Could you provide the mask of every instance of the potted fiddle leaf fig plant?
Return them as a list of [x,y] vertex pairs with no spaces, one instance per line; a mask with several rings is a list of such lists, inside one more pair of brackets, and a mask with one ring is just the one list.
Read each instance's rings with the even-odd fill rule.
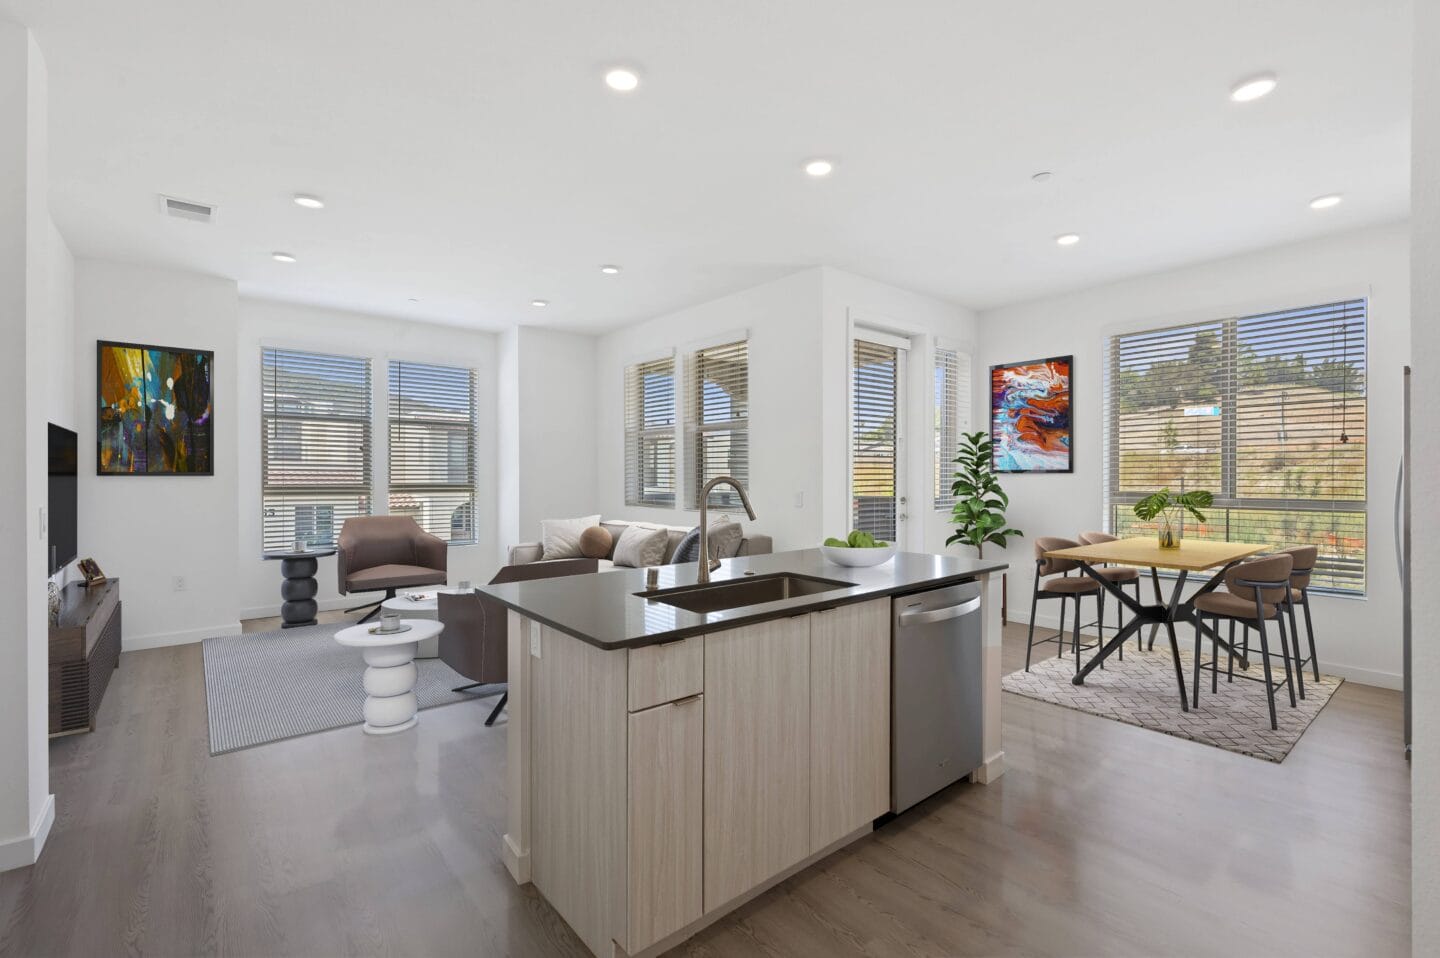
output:
[[1212,506],[1214,499],[1212,493],[1203,489],[1173,494],[1167,487],[1142,499],[1133,506],[1134,513],[1142,522],[1157,521],[1157,540],[1161,549],[1179,549],[1183,536],[1184,518],[1186,511],[1202,523],[1207,522],[1205,514],[1201,510]]
[[1010,502],[1002,489],[993,469],[993,444],[986,432],[963,433],[958,454],[953,461],[957,466],[951,489],[955,502],[952,511],[952,520],[957,530],[946,541],[946,545],[959,543],[977,548],[977,557],[983,557],[983,544],[991,543],[1004,548],[1009,538],[1022,537],[1024,532],[1006,526],[1005,512]]

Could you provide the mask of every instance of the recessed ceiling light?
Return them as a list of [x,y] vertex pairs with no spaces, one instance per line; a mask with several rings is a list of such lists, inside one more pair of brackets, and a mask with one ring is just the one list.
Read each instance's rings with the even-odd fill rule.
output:
[[1317,210],[1322,210],[1334,207],[1341,203],[1343,198],[1342,194],[1327,194],[1312,199],[1309,204],[1310,208]]
[[601,272],[608,275],[614,275],[621,272],[621,267],[616,265],[606,264],[599,267]]
[[1055,242],[1061,246],[1072,246],[1078,243],[1081,238],[1079,234],[1071,233],[1066,233],[1055,237]]
[[805,173],[812,177],[818,178],[827,176],[833,172],[834,164],[831,160],[820,158],[816,158],[806,162],[803,168]]
[[535,299],[530,302],[530,306],[537,308],[543,308],[548,306],[549,304],[548,300],[539,299]]
[[321,209],[326,205],[320,197],[310,194],[296,193],[293,197],[293,202],[297,205],[309,209]]
[[1041,171],[1033,174],[1032,173],[1031,180],[1037,183],[1042,183],[1052,179],[1053,173],[1049,171]]
[[633,92],[638,86],[640,81],[638,73],[629,68],[617,67],[607,71],[604,76],[604,81],[609,88],[618,92]]
[[293,263],[297,262],[297,258],[293,254],[277,251],[272,253],[272,259],[278,262],[285,263]]
[[1263,73],[1244,79],[1231,88],[1230,99],[1235,102],[1250,102],[1266,96],[1274,90],[1278,83],[1277,77],[1272,73]]

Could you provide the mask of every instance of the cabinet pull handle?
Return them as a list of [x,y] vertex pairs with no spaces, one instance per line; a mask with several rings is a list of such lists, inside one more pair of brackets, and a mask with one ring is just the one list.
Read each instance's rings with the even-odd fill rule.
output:
[[697,700],[701,698],[703,693],[697,693],[669,703],[673,706],[680,706]]

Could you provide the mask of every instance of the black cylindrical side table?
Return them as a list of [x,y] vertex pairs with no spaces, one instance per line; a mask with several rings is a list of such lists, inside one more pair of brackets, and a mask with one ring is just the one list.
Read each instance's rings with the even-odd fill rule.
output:
[[268,553],[263,556],[267,560],[279,560],[281,564],[282,628],[287,628],[315,625],[318,605],[315,599],[318,589],[315,576],[318,566],[318,558],[335,555],[334,548],[299,552]]

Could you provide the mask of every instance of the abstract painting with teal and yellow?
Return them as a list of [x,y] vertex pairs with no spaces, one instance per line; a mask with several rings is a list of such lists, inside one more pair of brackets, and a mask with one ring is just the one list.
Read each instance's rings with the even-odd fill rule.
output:
[[97,473],[102,474],[158,474],[213,475],[212,386],[213,352],[106,342],[98,342],[98,376]]

